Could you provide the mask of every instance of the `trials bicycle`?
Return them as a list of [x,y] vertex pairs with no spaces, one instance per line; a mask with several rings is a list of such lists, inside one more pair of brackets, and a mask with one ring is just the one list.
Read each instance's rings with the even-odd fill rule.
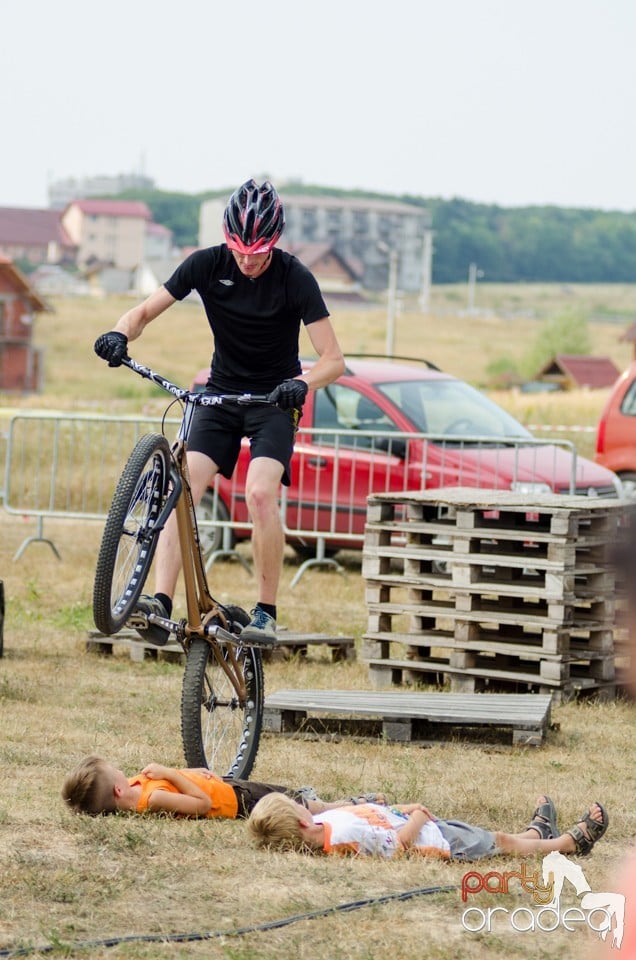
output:
[[[164,434],[146,434],[138,440],[117,484],[104,529],[96,567],[93,598],[93,613],[96,627],[107,636],[113,635],[129,622],[139,628],[152,622],[174,633],[186,656],[181,698],[181,730],[186,764],[190,767],[208,767],[218,774],[247,779],[255,761],[261,733],[264,696],[262,651],[241,643],[241,630],[251,619],[241,607],[218,603],[210,592],[203,560],[186,459],[187,442],[196,406],[203,405],[265,403],[267,398],[251,394],[216,396],[184,390],[146,366],[126,356],[122,364],[169,392],[182,406],[182,418],[176,441],[171,446]],[[174,508],[176,512],[185,588],[187,617],[177,621],[134,611],[149,572],[160,533]]]

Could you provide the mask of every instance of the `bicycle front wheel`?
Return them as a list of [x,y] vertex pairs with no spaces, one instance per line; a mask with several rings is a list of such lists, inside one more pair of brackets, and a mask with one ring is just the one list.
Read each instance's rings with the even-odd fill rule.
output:
[[[261,735],[264,696],[264,682],[261,650],[232,644],[246,695],[240,695],[230,677],[220,664],[210,642],[197,638],[192,642],[187,655],[182,688],[181,717],[183,746],[187,767],[207,767],[218,775],[244,779],[248,778],[255,761]],[[228,610],[236,622],[242,626],[249,622],[249,616],[240,608],[233,607]],[[224,644],[216,642],[216,650],[227,663],[229,650]]]
[[171,459],[170,447],[166,438],[158,434],[149,434],[140,438],[133,450],[118,482],[106,522],[96,567],[93,597],[93,613],[96,626],[104,635],[112,635],[122,628],[133,611],[148,575],[159,535],[156,525],[169,491]]

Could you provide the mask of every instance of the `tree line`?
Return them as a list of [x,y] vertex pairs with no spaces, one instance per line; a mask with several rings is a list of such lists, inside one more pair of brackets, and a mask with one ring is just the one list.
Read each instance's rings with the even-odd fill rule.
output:
[[[347,191],[299,184],[285,185],[288,192],[398,200],[427,209],[431,215],[434,235],[433,279],[437,283],[465,282],[470,263],[475,263],[487,282],[634,282],[636,278],[636,213],[544,206],[511,208],[476,203],[458,198],[448,200],[407,195],[393,196],[362,191]],[[230,195],[231,189],[196,195],[158,191],[130,191],[121,197],[143,200],[151,209],[154,220],[172,229],[175,243],[180,247],[198,245],[199,207],[207,198]]]

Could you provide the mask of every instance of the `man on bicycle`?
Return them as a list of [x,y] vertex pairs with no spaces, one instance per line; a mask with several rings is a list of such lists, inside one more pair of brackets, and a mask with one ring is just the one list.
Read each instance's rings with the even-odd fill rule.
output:
[[[290,483],[290,464],[295,434],[307,393],[335,381],[344,371],[344,359],[315,277],[294,256],[276,248],[285,224],[282,203],[272,183],[248,180],[233,193],[224,212],[223,227],[226,242],[191,254],[162,286],[139,305],[124,313],[113,330],[98,337],[94,351],[112,366],[121,365],[129,341],[137,339],[151,321],[195,289],[201,297],[215,342],[207,391],[214,394],[266,393],[271,405],[198,407],[188,443],[187,459],[194,503],[198,504],[217,472],[229,478],[234,470],[243,436],[250,438],[250,463],[247,474],[245,496],[253,526],[252,545],[259,597],[241,637],[247,642],[264,647],[276,643],[276,602],[284,549],[284,535],[278,504],[278,485]],[[156,556],[155,596],[141,596],[136,607],[144,614],[170,618],[175,589],[181,565],[176,520],[174,513],[159,538]],[[303,373],[299,357],[300,322],[305,324],[318,359],[311,369]],[[156,645],[164,645],[170,637],[166,629],[149,623],[142,636]]]

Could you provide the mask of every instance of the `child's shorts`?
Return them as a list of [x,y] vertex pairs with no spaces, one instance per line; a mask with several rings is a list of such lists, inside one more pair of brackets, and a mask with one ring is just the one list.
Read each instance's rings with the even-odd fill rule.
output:
[[271,793],[282,793],[304,805],[301,793],[283,786],[267,783],[224,777],[224,781],[232,785],[238,801],[238,809],[237,818],[243,819],[248,817],[256,804],[261,798]]
[[479,827],[456,820],[436,820],[435,822],[445,839],[449,842],[451,859],[470,861],[493,855],[498,852],[496,846],[494,833]]

